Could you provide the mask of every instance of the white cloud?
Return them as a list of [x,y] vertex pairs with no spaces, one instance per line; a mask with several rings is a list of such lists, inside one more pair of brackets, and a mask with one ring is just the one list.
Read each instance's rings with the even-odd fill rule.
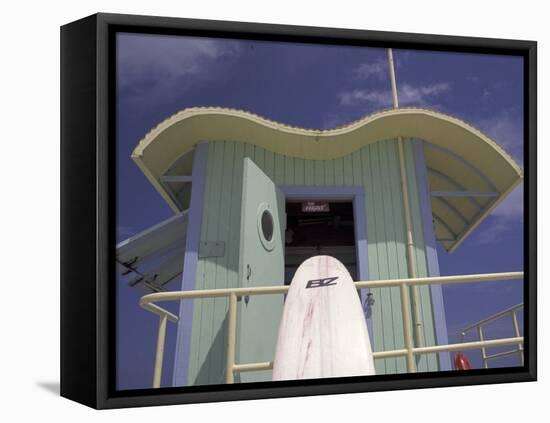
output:
[[[523,117],[521,113],[516,110],[508,109],[500,112],[490,117],[475,121],[474,125],[496,142],[521,165],[523,164]],[[495,244],[501,242],[502,237],[512,230],[515,226],[523,224],[524,214],[524,185],[520,184],[492,211],[491,216],[490,225],[476,234],[476,241],[481,244]]]
[[137,79],[149,78],[152,74],[170,78],[175,78],[186,75],[199,73],[204,65],[219,58],[236,54],[238,49],[237,45],[233,43],[226,43],[213,39],[206,38],[131,34],[121,34],[118,40],[118,65],[122,84],[135,83]]
[[480,244],[494,244],[500,242],[502,236],[509,232],[517,225],[523,225],[523,220],[524,212],[523,195],[524,191],[523,184],[519,184],[492,212],[491,215],[493,218],[490,225],[476,234],[476,241]]
[[343,125],[353,120],[349,116],[332,112],[326,113],[324,119],[322,126],[323,129],[332,129]]
[[128,90],[126,94],[131,95],[136,104],[154,104],[173,96],[179,95],[190,87],[199,82],[223,76],[223,67],[240,54],[240,48],[237,42],[207,38],[132,34],[120,34],[117,40],[117,81],[121,90]]
[[[451,87],[450,83],[436,83],[428,85],[416,86],[406,83],[398,87],[398,96],[400,105],[425,105],[429,104],[430,100],[450,91]],[[354,89],[356,90],[342,92],[339,96],[341,105],[369,104],[380,107],[387,107],[392,105],[392,98],[390,90],[376,90]]]
[[449,91],[451,87],[449,83],[437,83],[429,85],[416,87],[409,84],[405,84],[400,88],[398,90],[399,100],[400,104],[426,104],[429,98],[438,96]]
[[372,77],[375,77],[380,80],[387,79],[389,80],[389,67],[387,61],[380,58],[373,62],[360,64],[354,71],[355,76],[360,79],[368,79]]
[[498,219],[493,222],[488,228],[486,228],[477,234],[476,239],[477,244],[493,244],[498,243],[503,235],[510,230],[510,226],[506,219]]
[[523,148],[524,144],[523,131],[523,111],[507,109],[493,116],[476,121],[475,125],[497,143],[506,151],[522,164],[523,162]]
[[523,217],[524,207],[523,196],[524,198],[524,189],[523,183],[519,185],[492,211],[492,215],[497,216],[504,218],[514,219],[518,217]]
[[377,106],[388,106],[392,104],[391,91],[384,91],[376,90],[370,91],[362,89],[354,89],[356,90],[342,92],[339,96],[341,105],[351,105],[368,103]]

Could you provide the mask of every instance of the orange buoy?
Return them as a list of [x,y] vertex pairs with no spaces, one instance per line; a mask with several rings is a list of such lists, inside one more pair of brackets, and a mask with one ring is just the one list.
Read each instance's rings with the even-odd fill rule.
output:
[[466,356],[461,352],[457,352],[455,355],[454,360],[454,364],[455,370],[468,370],[472,368],[470,363]]

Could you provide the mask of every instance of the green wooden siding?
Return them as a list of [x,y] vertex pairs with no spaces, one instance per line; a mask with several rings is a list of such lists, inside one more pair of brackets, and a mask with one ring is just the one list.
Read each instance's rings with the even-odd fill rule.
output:
[[[365,208],[367,217],[368,267],[369,279],[407,278],[407,270],[405,232],[399,166],[397,140],[386,140],[365,147],[347,156],[332,160],[318,161],[299,159],[279,155],[253,145],[230,141],[209,143],[206,187],[201,234],[201,243],[209,241],[225,241],[225,253],[223,257],[200,258],[198,262],[196,289],[236,287],[238,282],[242,177],[243,177],[243,157],[249,157],[278,185],[362,185],[365,190]],[[189,383],[194,384],[224,383],[226,339],[225,322],[227,307],[226,299],[195,299],[189,369]],[[376,302],[372,309],[374,351],[404,348],[399,288],[381,288],[373,290]],[[405,148],[418,276],[428,276],[412,144],[405,139]],[[435,345],[435,333],[429,286],[419,288],[424,336],[427,345]],[[375,360],[377,374],[386,374],[406,372],[405,358]],[[437,356],[432,354],[417,359],[419,372],[438,370]],[[264,316],[277,319],[281,316]]]

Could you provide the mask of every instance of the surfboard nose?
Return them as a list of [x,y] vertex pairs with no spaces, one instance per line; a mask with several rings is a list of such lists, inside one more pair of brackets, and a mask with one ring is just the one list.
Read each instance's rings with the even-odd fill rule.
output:
[[337,259],[331,256],[327,255],[319,255],[307,259],[297,268],[296,274],[301,268],[305,269],[309,269],[310,272],[315,272],[321,277],[326,277],[330,273],[335,271],[340,272],[346,273],[349,277],[351,279],[350,273],[344,264]]
[[307,259],[299,266],[293,278],[285,303],[279,329],[273,372],[273,380],[285,380],[374,374],[374,366],[370,342],[362,307],[354,284],[349,273],[344,265],[334,257],[323,255]]

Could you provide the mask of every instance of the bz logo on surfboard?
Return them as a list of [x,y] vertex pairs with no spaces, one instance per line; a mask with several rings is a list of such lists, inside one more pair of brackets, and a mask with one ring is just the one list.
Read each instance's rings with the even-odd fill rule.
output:
[[326,278],[310,280],[307,282],[306,289],[313,288],[324,287],[337,284],[338,283],[334,282],[339,277],[329,277],[327,278]]

